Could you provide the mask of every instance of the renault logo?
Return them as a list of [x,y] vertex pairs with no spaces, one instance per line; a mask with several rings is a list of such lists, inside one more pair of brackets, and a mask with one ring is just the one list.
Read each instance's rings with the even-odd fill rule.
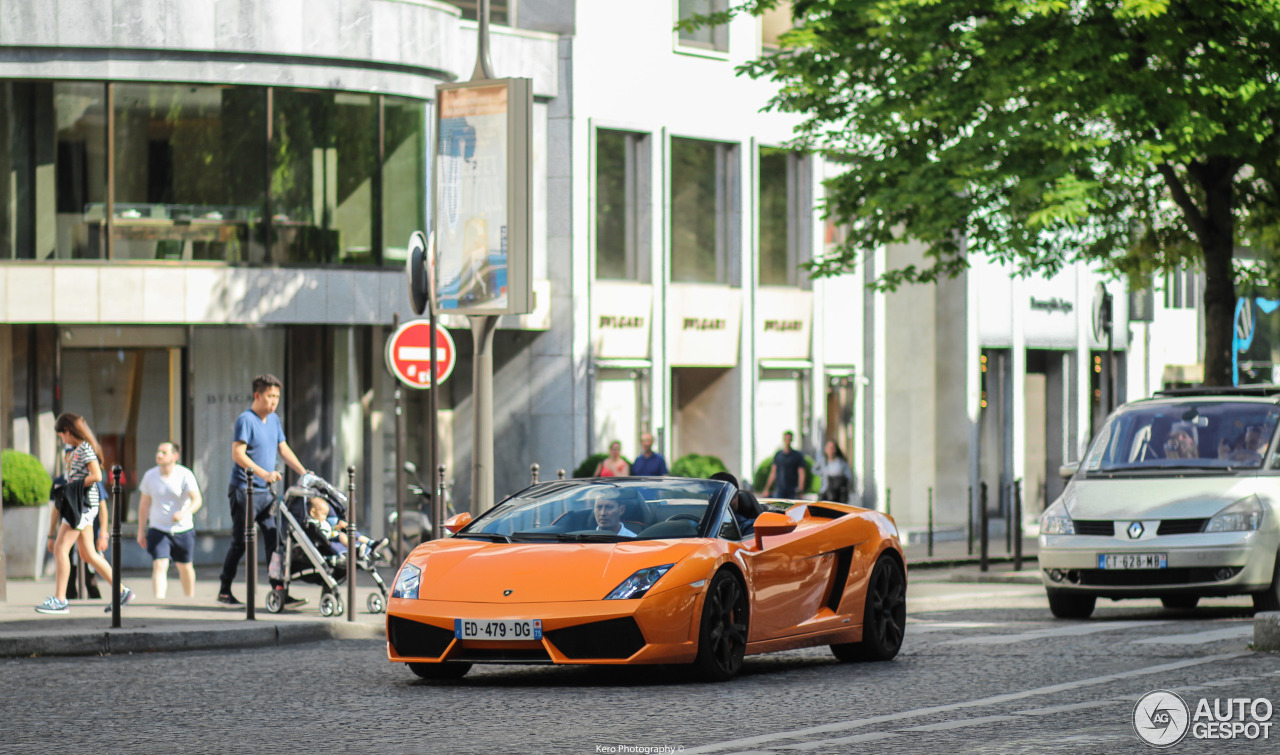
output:
[[1127,529],[1127,533],[1131,539],[1139,539],[1142,535],[1144,531],[1144,528],[1141,522],[1136,521],[1131,523]]
[[509,596],[512,594],[513,590],[509,589],[505,589],[503,593],[504,597]]

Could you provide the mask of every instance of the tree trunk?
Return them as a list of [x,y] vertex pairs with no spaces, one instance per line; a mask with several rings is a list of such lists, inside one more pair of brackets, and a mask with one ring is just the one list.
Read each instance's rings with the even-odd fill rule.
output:
[[1200,170],[1193,171],[1205,192],[1206,208],[1203,227],[1197,235],[1204,260],[1206,283],[1204,293],[1205,329],[1204,384],[1208,386],[1230,386],[1233,380],[1232,347],[1236,299],[1233,264],[1234,244],[1233,181],[1236,170],[1225,158],[1210,158]]

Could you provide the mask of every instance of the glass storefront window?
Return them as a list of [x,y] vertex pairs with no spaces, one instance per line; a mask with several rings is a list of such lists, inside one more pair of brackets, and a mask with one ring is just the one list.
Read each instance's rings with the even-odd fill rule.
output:
[[727,283],[734,278],[729,268],[735,261],[737,236],[735,222],[739,214],[736,145],[694,139],[672,138],[671,144],[671,278],[673,282]]
[[373,211],[373,186],[377,176],[377,96],[367,94],[276,90],[273,111],[273,135],[271,173],[272,262],[288,264],[372,263],[376,260],[372,247]]
[[758,222],[759,256],[759,281],[761,285],[810,287],[809,278],[801,273],[799,266],[810,257],[809,246],[812,236],[810,216],[811,204],[808,186],[808,160],[802,153],[776,148],[761,148],[759,153]]
[[387,97],[384,101],[383,224],[383,264],[389,266],[404,265],[409,237],[414,231],[427,229],[426,209],[427,205],[426,191],[428,184],[426,174],[428,141],[426,133],[427,113],[426,103],[419,101]]
[[650,219],[649,141],[646,134],[602,129],[596,131],[595,216],[596,278],[649,281]]
[[[183,85],[119,84],[115,85],[115,194],[112,255],[114,259],[251,262],[265,261],[262,244],[250,242],[262,214],[265,178],[261,160],[265,154],[265,89]],[[101,205],[95,211],[101,219]]]
[[0,185],[0,259],[26,259],[37,260],[103,258],[104,246],[94,230],[100,222],[106,193],[105,88],[103,84],[0,81]]

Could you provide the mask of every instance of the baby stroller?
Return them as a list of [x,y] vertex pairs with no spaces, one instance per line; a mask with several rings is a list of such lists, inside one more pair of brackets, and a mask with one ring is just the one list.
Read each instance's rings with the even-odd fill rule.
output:
[[[271,577],[283,580],[285,590],[271,590],[266,601],[268,611],[278,614],[283,608],[281,595],[287,594],[290,581],[299,581],[321,585],[320,613],[325,616],[342,615],[345,611],[345,604],[336,587],[343,583],[352,564],[370,574],[380,591],[368,596],[367,607],[371,613],[382,613],[386,608],[388,589],[372,560],[357,558],[355,552],[341,554],[314,522],[309,522],[308,505],[311,498],[320,497],[329,505],[331,513],[345,520],[347,497],[316,474],[303,474],[286,492],[283,502],[277,506],[278,530],[281,534],[282,554],[272,554]],[[275,571],[280,558],[278,575]],[[356,534],[352,531],[352,543]]]

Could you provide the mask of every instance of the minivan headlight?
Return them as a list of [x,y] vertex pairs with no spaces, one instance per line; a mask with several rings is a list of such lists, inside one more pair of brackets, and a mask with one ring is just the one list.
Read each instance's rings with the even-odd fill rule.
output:
[[1252,531],[1260,528],[1264,519],[1265,510],[1256,496],[1250,496],[1228,506],[1210,519],[1203,532],[1221,532]]
[[1063,502],[1059,500],[1043,513],[1041,520],[1041,534],[1050,535],[1074,535],[1075,531],[1073,521],[1069,515]]
[[401,568],[397,576],[391,595],[396,598],[418,599],[421,577],[421,568],[406,562]]

